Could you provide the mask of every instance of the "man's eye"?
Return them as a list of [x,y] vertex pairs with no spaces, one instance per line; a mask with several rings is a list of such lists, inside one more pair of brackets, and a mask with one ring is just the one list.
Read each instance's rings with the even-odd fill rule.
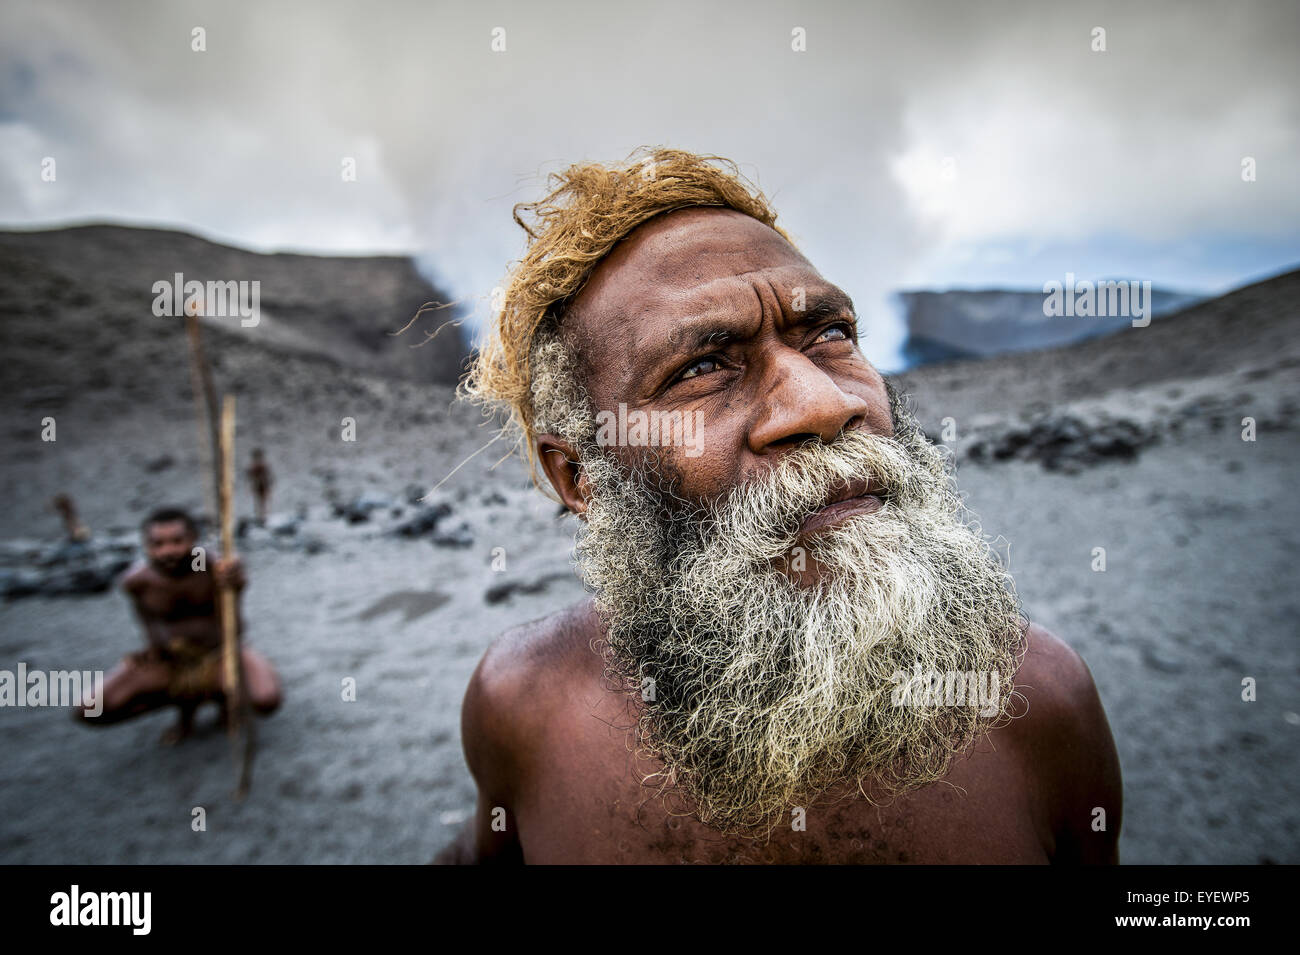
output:
[[814,344],[826,341],[840,341],[845,340],[852,341],[853,326],[846,322],[839,322],[827,327],[814,341]]
[[695,362],[686,368],[679,377],[679,380],[683,380],[698,376],[715,370],[719,367],[719,363],[717,359],[710,357],[706,357]]

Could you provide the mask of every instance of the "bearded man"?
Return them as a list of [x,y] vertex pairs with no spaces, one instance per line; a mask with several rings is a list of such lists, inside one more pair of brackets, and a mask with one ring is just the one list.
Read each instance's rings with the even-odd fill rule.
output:
[[465,387],[470,396],[505,411],[532,466],[583,524],[575,554],[592,597],[562,613],[513,629],[492,644],[472,677],[461,713],[465,754],[479,791],[476,816],[438,862],[897,862],[942,863],[1115,862],[1121,818],[1121,775],[1110,731],[1088,668],[1061,640],[1023,618],[1010,579],[963,510],[942,455],[925,437],[891,387],[862,355],[852,301],[801,256],[762,195],[721,158],[659,148],[620,165],[580,164],[555,177],[548,197],[514,210],[531,241]]

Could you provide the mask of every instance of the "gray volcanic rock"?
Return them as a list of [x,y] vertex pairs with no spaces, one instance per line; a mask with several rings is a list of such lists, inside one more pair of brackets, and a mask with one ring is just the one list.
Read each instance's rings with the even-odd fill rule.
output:
[[[964,358],[976,358],[1055,347],[1106,335],[1131,327],[1131,318],[1119,316],[1049,317],[1044,314],[1044,293],[1032,291],[980,290],[954,290],[946,291],[913,291],[897,293],[909,334],[903,351],[907,366]],[[1172,313],[1198,301],[1201,296],[1152,288],[1152,316]]]
[[937,433],[940,420],[953,416],[961,427],[973,415],[1049,414],[1061,404],[1188,379],[1244,373],[1261,380],[1290,372],[1300,361],[1300,269],[1255,283],[1189,307],[1164,321],[1155,320],[1146,328],[1126,327],[1110,335],[1051,350],[1007,354],[979,361],[961,360],[928,365],[892,377],[899,391],[914,395],[921,420],[928,432]]
[[487,604],[493,605],[503,603],[516,594],[532,595],[542,593],[554,582],[572,579],[572,575],[563,573],[549,573],[528,581],[518,580],[506,581],[489,587],[484,593],[484,599]]
[[1047,470],[1059,470],[1070,473],[1109,459],[1133,460],[1143,447],[1159,439],[1157,434],[1151,429],[1129,420],[1120,420],[1091,425],[1072,415],[1053,415],[1040,418],[1025,426],[1011,428],[994,437],[976,441],[966,451],[972,461],[991,462],[1014,459],[1039,461]]
[[468,351],[457,327],[448,328],[423,347],[416,347],[444,321],[455,317],[452,308],[426,314],[404,334],[396,335],[426,302],[449,302],[451,297],[423,280],[409,258],[262,254],[218,244],[187,233],[101,225],[41,231],[0,231],[0,314],[4,315],[7,344],[20,346],[21,362],[10,370],[22,384],[33,378],[49,381],[72,376],[106,386],[122,381],[141,391],[159,374],[158,362],[185,353],[183,319],[153,315],[154,282],[173,282],[177,272],[187,281],[259,281],[259,321],[246,328],[238,316],[204,318],[211,334],[236,336],[269,351],[323,359],[342,368],[424,383],[455,384]]
[[391,529],[390,534],[401,537],[417,537],[434,532],[437,528],[440,521],[452,513],[452,506],[444,501],[432,506],[422,505],[418,508],[415,514],[403,520]]
[[361,494],[344,503],[335,503],[333,510],[334,515],[345,519],[352,524],[367,522],[375,511],[391,511],[395,505],[390,499],[378,495],[368,494]]
[[116,579],[134,560],[137,548],[134,538],[128,536],[120,539],[93,539],[82,542],[63,541],[51,544],[18,543],[7,547],[0,553],[0,596],[11,599],[29,596],[49,597],[103,593],[111,587]]

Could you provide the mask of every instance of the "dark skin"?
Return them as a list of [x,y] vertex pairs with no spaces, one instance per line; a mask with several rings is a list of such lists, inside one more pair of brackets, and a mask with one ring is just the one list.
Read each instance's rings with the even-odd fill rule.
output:
[[[164,648],[177,639],[196,649],[215,650],[221,646],[222,628],[217,586],[228,586],[241,593],[247,580],[239,557],[216,560],[211,570],[192,570],[192,551],[198,540],[183,520],[152,523],[144,529],[146,561],[129,570],[122,579],[122,588],[131,600],[143,628],[145,641],[149,647]],[[88,725],[107,725],[174,704],[180,711],[177,725],[163,734],[163,744],[178,743],[192,733],[195,713],[202,699],[174,699],[169,692],[171,669],[164,662],[126,658],[105,678],[102,715],[91,717],[84,706],[79,713]],[[245,647],[241,652],[251,704],[256,712],[269,713],[279,706],[281,695],[278,677],[266,658]],[[206,698],[224,705],[225,687],[224,675],[211,688]]]
[[[590,601],[509,632],[492,644],[470,681],[462,712],[463,747],[479,793],[475,818],[437,862],[716,862],[1117,863],[1123,798],[1118,757],[1092,677],[1079,655],[1041,626],[1028,627],[1026,656],[1015,683],[1029,704],[1024,716],[980,739],[956,759],[946,779],[882,805],[872,805],[853,780],[805,806],[806,831],[781,824],[769,841],[723,836],[654,796],[639,780],[662,767],[631,755],[636,701],[608,686],[592,645],[605,631]],[[689,459],[681,447],[659,449],[667,465],[680,473],[682,495],[711,499],[760,473],[808,439],[826,441],[853,427],[892,435],[892,419],[883,379],[858,349],[852,303],[773,229],[730,209],[683,209],[657,217],[634,231],[599,264],[565,319],[566,336],[597,410],[677,410],[702,414],[703,454]],[[544,473],[568,509],[582,517],[591,493],[572,448],[554,434],[541,434],[535,440]],[[1094,831],[1097,807],[1105,810],[1105,831]],[[821,568],[804,571],[814,583]]]

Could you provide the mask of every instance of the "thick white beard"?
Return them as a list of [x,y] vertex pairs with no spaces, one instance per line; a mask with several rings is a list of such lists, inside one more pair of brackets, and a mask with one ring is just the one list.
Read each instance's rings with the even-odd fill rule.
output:
[[[913,789],[946,775],[952,759],[1006,712],[1024,642],[1013,587],[981,537],[969,529],[938,454],[909,422],[903,422],[899,441],[858,432],[789,453],[772,472],[744,485],[724,501],[678,510],[644,472],[630,475],[598,452],[583,457],[594,490],[577,556],[607,627],[607,665],[624,689],[640,697],[651,686],[654,698],[643,701],[638,730],[643,752],[665,765],[657,784],[680,795],[702,820],[727,833],[770,828],[794,800],[807,800],[846,780],[867,780],[883,796]],[[892,492],[875,514],[858,516],[811,538],[806,557],[821,568],[815,586],[802,585],[780,566],[791,557],[800,521],[844,480],[875,475]],[[923,672],[998,674],[996,706],[893,705],[898,673],[910,674]]]

